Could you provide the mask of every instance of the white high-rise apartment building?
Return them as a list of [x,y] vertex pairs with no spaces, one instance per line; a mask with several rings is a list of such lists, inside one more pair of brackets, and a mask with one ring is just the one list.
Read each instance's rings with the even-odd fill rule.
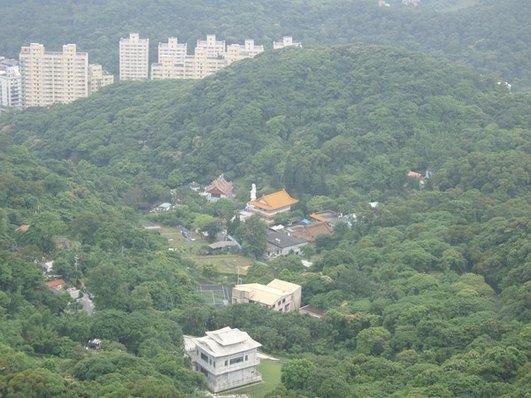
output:
[[149,39],[140,39],[139,34],[137,33],[130,33],[129,38],[121,38],[119,45],[119,80],[143,80],[148,79],[149,67]]
[[200,79],[213,74],[227,65],[225,58],[226,48],[225,41],[216,41],[216,35],[207,35],[206,40],[198,40],[194,53],[194,58],[193,69],[191,74],[193,79]]
[[0,110],[8,108],[18,108],[22,106],[22,80],[17,60],[6,59],[0,56]]
[[243,59],[248,58],[252,58],[264,51],[263,45],[255,45],[254,40],[248,39],[244,41],[244,45],[236,44],[232,44],[227,47],[226,60],[227,58],[227,64]]
[[158,62],[151,65],[151,80],[178,79],[183,79],[187,78],[185,65],[187,57],[190,58],[187,54],[187,43],[178,43],[177,37],[170,37],[167,43],[159,43],[158,48]]
[[187,45],[184,43],[178,43],[177,38],[169,38],[167,43],[159,43],[159,56],[158,63],[152,64],[151,69],[151,79],[155,80],[172,79],[201,79],[214,73],[236,61],[246,58],[251,58],[264,51],[263,45],[255,45],[254,40],[248,39],[243,45],[237,44],[233,44],[226,46],[225,41],[220,41],[216,40],[216,35],[211,35],[207,35],[206,40],[198,40],[193,55],[187,54]]
[[46,51],[44,45],[32,42],[29,46],[22,47],[20,53],[20,69],[22,80],[23,105],[27,107],[34,106],[45,106],[57,103],[68,103],[88,95],[88,54],[84,52],[78,52],[75,44],[63,45],[63,52],[56,52]]

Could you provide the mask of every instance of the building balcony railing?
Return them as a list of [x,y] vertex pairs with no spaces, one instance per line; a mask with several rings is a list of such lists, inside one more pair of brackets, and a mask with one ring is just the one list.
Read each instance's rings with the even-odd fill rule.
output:
[[216,384],[214,379],[208,379],[208,381],[214,391],[214,392],[218,392],[233,389],[247,385],[252,384],[258,383],[262,381],[261,373],[256,372],[254,376],[246,378],[244,381],[240,380],[236,380],[231,382]]

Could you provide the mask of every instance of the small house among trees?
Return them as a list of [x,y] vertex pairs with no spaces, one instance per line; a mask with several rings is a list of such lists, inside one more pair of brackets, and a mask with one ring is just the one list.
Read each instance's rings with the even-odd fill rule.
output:
[[284,232],[269,230],[267,230],[267,243],[266,252],[269,257],[286,256],[290,254],[301,254],[304,246],[308,245],[308,241],[299,237],[295,236],[291,236]]
[[64,279],[56,279],[46,282],[46,283],[49,288],[54,290],[57,291],[61,291],[64,289],[65,283]]

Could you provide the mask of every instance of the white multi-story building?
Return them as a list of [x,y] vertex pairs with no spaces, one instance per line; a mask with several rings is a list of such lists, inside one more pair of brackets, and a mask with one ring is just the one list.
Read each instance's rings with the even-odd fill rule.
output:
[[263,45],[255,45],[254,40],[248,39],[243,45],[237,44],[233,44],[226,46],[225,41],[217,40],[215,35],[211,34],[206,36],[206,40],[198,40],[193,55],[187,54],[187,45],[184,43],[178,43],[177,38],[169,38],[167,43],[159,43],[159,50],[158,63],[151,64],[151,79],[155,80],[172,79],[201,79],[214,73],[236,61],[246,58],[251,58],[264,51]]
[[228,46],[226,54],[227,64],[243,59],[248,58],[252,58],[264,51],[263,45],[255,45],[254,40],[250,39],[246,39],[243,45],[237,44],[232,44]]
[[68,103],[88,95],[88,54],[84,52],[78,52],[75,44],[63,45],[63,52],[56,52],[46,51],[44,45],[36,43],[21,48],[20,57],[20,68],[22,83],[23,105],[27,107],[34,106],[45,106],[57,103]]
[[22,83],[20,71],[17,60],[7,59],[0,57],[0,110],[9,108],[12,109],[20,108],[22,105]]
[[148,79],[149,67],[149,39],[141,39],[138,33],[130,33],[129,38],[121,38],[119,45],[119,80],[143,80]]
[[151,64],[151,79],[154,80],[177,79],[183,79],[187,78],[185,65],[187,57],[190,58],[187,54],[187,43],[179,43],[177,37],[170,37],[167,43],[159,43],[158,48],[158,63]]
[[217,330],[206,332],[206,336],[198,338],[185,336],[185,350],[190,359],[195,370],[200,371],[205,375],[209,389],[214,393],[262,381],[261,376],[256,369],[259,363],[257,351],[261,344],[252,339],[247,333],[228,327]]
[[103,87],[114,83],[114,76],[104,70],[100,64],[89,64],[88,71],[88,96],[94,93]]
[[274,41],[273,44],[273,49],[281,49],[281,48],[294,46],[295,47],[302,47],[302,44],[299,42],[293,42],[293,38],[290,36],[284,36],[282,40],[278,42]]
[[225,57],[226,49],[225,41],[217,41],[215,35],[207,35],[206,40],[198,40],[194,53],[194,59],[192,72],[191,74],[193,79],[201,79],[215,73],[226,66],[227,64]]

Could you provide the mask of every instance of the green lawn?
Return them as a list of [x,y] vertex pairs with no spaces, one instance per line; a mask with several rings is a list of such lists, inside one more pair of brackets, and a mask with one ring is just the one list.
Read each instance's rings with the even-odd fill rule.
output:
[[238,274],[238,270],[241,275],[246,275],[247,270],[251,263],[249,259],[243,256],[235,254],[217,255],[202,255],[208,244],[208,241],[197,238],[194,240],[185,239],[181,234],[179,230],[175,228],[165,226],[160,229],[161,236],[167,238],[169,247],[189,256],[199,265],[205,265],[209,264],[214,266],[220,274]]
[[194,261],[201,265],[212,264],[217,270],[217,271],[223,274],[238,274],[238,268],[240,275],[247,275],[247,270],[251,263],[249,259],[243,256],[237,255],[228,255],[215,255],[193,256]]
[[259,384],[232,390],[230,392],[226,392],[227,395],[238,393],[239,394],[247,394],[251,396],[251,398],[262,398],[269,392],[273,390],[280,384],[281,372],[281,363],[278,361],[274,361],[262,359],[258,368],[258,369],[262,376],[263,382]]
[[196,238],[193,240],[189,240],[183,237],[178,229],[170,227],[163,226],[160,231],[161,236],[167,238],[169,247],[190,255],[199,254],[203,248],[204,248],[209,244],[204,240]]

